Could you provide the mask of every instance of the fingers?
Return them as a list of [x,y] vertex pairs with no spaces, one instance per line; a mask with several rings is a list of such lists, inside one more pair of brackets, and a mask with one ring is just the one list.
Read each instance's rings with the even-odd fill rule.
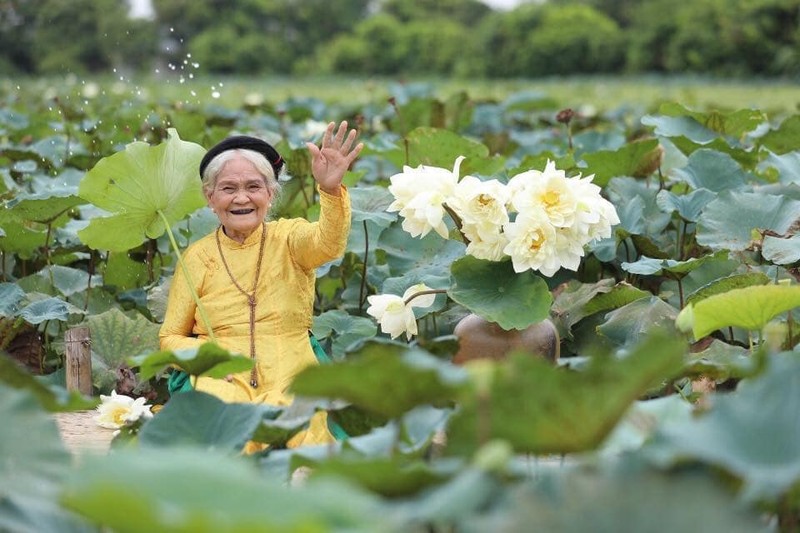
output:
[[347,154],[346,159],[348,167],[352,164],[355,159],[357,158],[364,146],[364,143],[360,143],[354,147],[352,151]]
[[323,136],[321,147],[324,148],[330,146],[332,138],[332,133],[335,126],[335,122],[330,122],[327,126],[326,130]]
[[346,121],[342,121],[339,126],[338,130],[335,137],[335,142],[336,146],[343,146],[343,141],[345,137],[347,130],[347,125],[348,125]]

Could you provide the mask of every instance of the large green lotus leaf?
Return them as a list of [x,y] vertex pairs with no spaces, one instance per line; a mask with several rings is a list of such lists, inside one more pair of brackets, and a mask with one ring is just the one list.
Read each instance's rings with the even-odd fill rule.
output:
[[0,212],[0,228],[2,228],[3,236],[0,236],[0,250],[16,255],[21,259],[31,259],[36,253],[40,249],[45,245],[45,241],[47,237],[46,231],[41,231],[37,229],[29,229],[29,224],[12,215],[8,210],[2,209]]
[[573,144],[575,148],[575,153],[579,156],[586,153],[592,153],[603,150],[616,150],[623,147],[626,143],[626,133],[624,127],[620,124],[615,126],[611,126],[608,130],[586,130],[573,134]]
[[133,366],[139,367],[140,379],[147,380],[171,365],[176,367],[194,376],[205,376],[215,378],[222,378],[230,374],[242,372],[252,369],[253,364],[250,358],[242,355],[232,353],[212,343],[207,342],[197,348],[172,351],[166,350],[129,357],[128,362]]
[[719,251],[717,253],[696,258],[691,258],[684,261],[678,261],[670,259],[655,259],[644,256],[632,263],[624,262],[620,265],[622,269],[629,273],[643,275],[660,275],[666,272],[673,274],[677,276],[684,275],[702,266],[709,261],[725,260],[728,255],[726,251]]
[[780,314],[800,306],[800,286],[764,285],[730,290],[724,293],[713,295],[685,307],[677,318],[682,330],[687,330],[690,326],[695,339],[700,339],[722,327],[738,327],[751,331],[761,331],[766,324]]
[[714,280],[700,287],[687,296],[686,300],[686,304],[693,304],[710,296],[727,292],[734,289],[766,284],[772,281],[767,275],[761,272],[749,272],[744,274],[735,274]]
[[639,299],[651,297],[650,293],[639,289],[625,282],[620,282],[615,285],[613,279],[607,278],[593,284],[581,283],[575,280],[571,280],[559,291],[551,309],[551,316],[559,329],[561,336],[568,339],[572,337],[572,328],[583,319],[594,314],[619,308]]
[[405,165],[416,167],[420,165],[436,166],[448,169],[452,169],[456,160],[460,155],[466,157],[460,168],[461,176],[478,174],[483,175],[492,175],[504,167],[504,158],[491,158],[488,149],[484,144],[467,138],[448,130],[426,127],[420,127],[413,130],[407,135],[404,143],[400,143],[400,147],[383,155],[398,167]]
[[694,142],[700,144],[706,144],[712,141],[718,137],[717,133],[706,127],[693,118],[685,116],[674,117],[659,115],[647,115],[641,118],[642,125],[653,127],[655,135],[666,137],[685,137]]
[[196,170],[205,151],[201,146],[180,140],[176,131],[170,128],[168,140],[154,148],[143,142],[135,142],[128,145],[125,150],[102,159],[86,175],[80,184],[79,193],[82,198],[113,214],[108,217],[94,218],[86,228],[78,233],[81,238],[91,248],[124,251],[134,248],[149,238],[157,238],[166,231],[158,212],[163,213],[169,224],[173,224],[205,204]]
[[630,233],[641,233],[649,235],[659,235],[670,222],[671,218],[670,214],[663,212],[659,207],[656,200],[659,188],[657,183],[648,184],[645,180],[623,177],[619,177],[611,180],[606,191],[617,209],[621,219],[624,211],[630,211],[629,206],[637,202],[642,202],[636,205],[636,216],[642,227],[640,231],[630,231]]
[[556,367],[541,359],[519,353],[500,363],[488,363],[488,367],[476,367],[475,371],[484,374],[476,381],[489,381],[489,390],[471,390],[461,396],[458,410],[451,419],[448,429],[447,453],[458,454],[469,453],[491,439],[503,439],[509,442],[516,452],[539,454],[577,453],[594,449],[605,439],[633,402],[651,388],[674,376],[682,368],[685,343],[674,338],[659,335],[649,337],[635,347],[623,358],[600,355],[591,358],[586,368],[579,372]]
[[68,144],[66,137],[61,135],[53,135],[53,136],[42,138],[30,145],[17,145],[3,150],[4,155],[14,161],[32,160],[50,169],[64,166],[64,156],[68,150],[78,155],[86,155],[86,149],[80,143],[72,142]]
[[52,280],[54,286],[63,296],[70,296],[76,293],[82,292],[87,290],[91,287],[95,287],[101,284],[101,280],[98,277],[90,278],[89,274],[84,270],[57,265],[42,268],[36,275],[47,280]]
[[151,322],[140,314],[136,313],[134,318],[130,318],[119,309],[115,307],[101,314],[89,316],[87,322],[90,329],[92,345],[92,351],[98,356],[110,367],[118,367],[125,363],[128,357],[151,352],[158,349],[158,331],[160,326]]
[[31,302],[19,312],[19,316],[27,322],[31,324],[39,324],[46,321],[55,320],[64,322],[68,320],[71,315],[79,315],[84,314],[83,310],[59,298],[53,297],[48,297]]
[[596,295],[584,306],[584,313],[588,315],[619,308],[638,300],[645,298],[649,298],[650,293],[637,288],[625,282],[619,282],[608,292],[603,292]]
[[800,216],[800,201],[789,199],[785,197],[745,192],[730,191],[724,193],[708,204],[698,220],[696,239],[698,243],[716,250],[725,249],[733,251],[741,251],[749,248],[753,239],[753,230],[770,230],[782,236]]
[[708,533],[765,533],[772,530],[757,510],[738,501],[722,483],[709,470],[687,469],[675,472],[661,472],[643,467],[640,460],[634,457],[623,461],[610,461],[598,464],[596,468],[552,468],[537,474],[535,481],[517,485],[509,490],[505,503],[479,515],[472,520],[473,531],[526,531],[572,533],[591,531],[599,533],[672,531],[678,532],[701,531]]
[[647,452],[661,464],[671,464],[679,461],[696,460],[722,468],[744,481],[743,497],[750,500],[761,499],[774,500],[784,494],[800,480],[800,427],[797,423],[797,413],[800,408],[800,354],[791,351],[768,357],[766,370],[761,375],[741,382],[734,393],[711,395],[711,409],[703,416],[678,423],[666,424],[658,429]]
[[193,390],[174,394],[159,412],[143,426],[138,435],[141,445],[153,447],[193,445],[208,449],[221,450],[236,453],[241,451],[263,419],[277,417],[282,411],[278,408],[261,404],[239,403],[227,403],[209,394]]
[[668,420],[685,420],[693,415],[694,405],[683,396],[678,393],[667,396],[635,402],[626,413],[624,417],[604,441],[598,452],[602,457],[611,457],[618,456],[622,453],[637,450],[649,439],[657,427]]
[[688,357],[685,369],[685,374],[701,377],[706,377],[719,382],[723,382],[729,379],[739,379],[750,376],[756,369],[756,363],[755,358],[751,356],[750,351],[743,347],[733,345],[714,339],[709,347],[700,352],[691,353]]
[[500,262],[493,262],[466,256],[453,263],[451,269],[453,281],[448,291],[448,296],[471,311],[507,330],[515,329],[520,330],[548,318],[553,299],[546,282],[539,276],[529,271],[516,274],[510,261]]
[[417,406],[432,403],[450,402],[465,382],[467,376],[462,369],[441,361],[421,350],[408,348],[404,344],[368,339],[359,349],[349,353],[346,361],[334,364],[309,367],[297,375],[291,386],[292,393],[314,397],[338,398],[350,402],[366,411],[391,418],[396,417]]
[[451,240],[443,241],[439,235],[432,232],[421,239],[412,237],[402,229],[399,223],[392,225],[383,232],[376,247],[386,254],[386,260],[393,276],[405,276],[417,271],[422,275],[427,275],[449,280],[450,274],[450,265],[457,259],[464,256],[465,246],[462,242]]
[[[58,501],[61,486],[71,467],[72,459],[62,444],[55,421],[49,414],[41,410],[36,399],[27,391],[15,390],[0,384],[0,424],[5,430],[0,433],[0,456],[4,458],[0,465],[0,530],[9,532],[46,531],[84,532],[95,531],[76,516],[62,508]],[[0,364],[7,357],[0,357]],[[5,369],[0,375],[5,376]]]
[[7,107],[0,110],[0,124],[6,126],[15,131],[27,129],[31,121],[26,113],[20,113]]
[[322,339],[329,337],[335,332],[332,350],[334,357],[343,357],[347,347],[359,340],[374,337],[377,333],[377,327],[374,321],[365,317],[354,316],[344,311],[338,310],[333,310],[314,317],[312,331],[317,338]]
[[744,148],[737,146],[732,146],[722,138],[717,138],[709,142],[703,144],[697,143],[685,137],[672,137],[671,141],[683,154],[690,155],[701,149],[711,150],[728,156],[744,168],[754,168],[761,160],[759,152],[750,148]]
[[[646,224],[648,219],[645,213],[645,199],[640,196],[634,196],[627,202],[623,203],[617,207],[617,211],[620,221],[619,227],[631,235],[643,235],[646,231]],[[618,243],[614,241],[615,248]]]
[[700,149],[690,155],[686,167],[674,170],[674,177],[689,184],[693,189],[706,189],[713,192],[718,193],[728,190],[740,188],[752,179],[731,156],[710,149]]
[[583,283],[576,280],[570,280],[558,291],[550,310],[551,315],[555,321],[563,324],[565,330],[569,330],[582,319],[588,315],[585,311],[585,307],[596,295],[608,293],[614,285],[614,279],[606,278],[594,283]]
[[49,386],[24,370],[9,357],[0,353],[0,382],[13,388],[28,390],[38,401],[44,409],[53,412],[62,412],[91,409],[97,405],[98,401],[86,398],[76,391],[69,392],[61,386]]
[[0,317],[12,317],[16,316],[20,309],[19,303],[25,298],[25,292],[16,283],[2,282],[0,285]]
[[371,492],[389,498],[396,498],[413,495],[422,490],[440,483],[448,477],[444,474],[436,471],[418,459],[406,459],[399,456],[391,457],[353,458],[345,456],[340,456],[321,461],[306,460],[298,463],[312,468],[312,478],[332,477],[346,479]]
[[794,235],[788,238],[779,238],[768,236],[764,238],[761,252],[764,258],[773,263],[780,265],[788,265],[800,261],[800,235]]
[[638,341],[655,329],[659,329],[667,331],[675,331],[674,322],[678,314],[678,310],[654,295],[649,298],[642,298],[615,310],[607,314],[605,322],[596,328],[597,332],[619,345],[625,345],[629,343]]
[[764,112],[756,109],[744,109],[728,112],[724,112],[714,109],[704,112],[693,111],[676,102],[668,102],[660,105],[659,112],[664,115],[676,117],[686,116],[690,117],[711,130],[723,135],[738,139],[747,133],[752,132],[768,120]]
[[587,169],[583,171],[584,175],[595,174],[594,183],[600,186],[605,186],[611,178],[619,176],[645,177],[656,171],[658,159],[662,156],[658,139],[648,139],[629,143],[616,150],[605,150],[584,154],[583,159],[587,165]]
[[86,202],[77,196],[70,194],[60,194],[56,192],[19,195],[11,202],[7,206],[12,214],[22,220],[33,221],[43,223],[48,223],[53,221],[65,212],[78,205],[84,204]]
[[65,505],[96,523],[121,533],[135,533],[145,531],[206,532],[280,531],[285,532],[330,531],[333,524],[336,531],[395,531],[391,517],[377,498],[344,483],[332,481],[309,483],[289,490],[281,481],[266,479],[244,459],[192,448],[171,448],[138,453],[134,450],[121,450],[117,453],[87,461],[66,483],[63,499]]
[[761,138],[761,144],[776,154],[782,155],[798,150],[800,150],[800,115],[795,114],[785,119],[777,129],[770,131]]
[[[400,511],[414,523],[449,524],[457,531],[501,531],[501,529],[475,527],[475,519],[485,513],[492,505],[498,495],[503,493],[504,488],[498,477],[480,468],[470,467],[463,470],[444,483],[420,492],[413,498],[406,498],[399,506]],[[524,531],[525,527],[517,530]],[[503,512],[509,512],[505,508]]]
[[706,205],[715,198],[717,197],[717,193],[704,189],[699,189],[683,195],[677,195],[672,192],[665,189],[659,192],[656,199],[658,205],[663,211],[668,213],[677,212],[684,221],[695,222]]
[[392,212],[387,212],[386,209],[393,201],[393,195],[384,187],[368,186],[354,188],[349,191],[352,209],[352,223],[360,223],[363,221],[369,221],[373,222],[381,227],[386,227],[396,220],[398,215]]
[[769,178],[773,178],[778,180],[784,184],[800,184],[800,150],[799,150],[780,155],[771,153],[763,160],[759,166],[759,170],[766,173]]
[[146,264],[133,260],[127,252],[109,252],[103,274],[103,281],[106,286],[113,286],[122,291],[134,289],[148,284],[148,268]]

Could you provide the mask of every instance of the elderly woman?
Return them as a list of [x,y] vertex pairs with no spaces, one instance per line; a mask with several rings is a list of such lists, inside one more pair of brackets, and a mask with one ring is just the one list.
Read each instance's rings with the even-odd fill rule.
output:
[[[250,356],[254,362],[253,371],[229,376],[225,379],[198,378],[195,388],[229,402],[260,402],[284,406],[291,402],[287,389],[296,373],[317,362],[309,340],[312,317],[316,268],[343,255],[350,226],[350,205],[347,190],[342,184],[343,175],[359,154],[364,145],[355,143],[357,133],[342,122],[338,127],[330,122],[322,140],[321,147],[307,143],[312,159],[312,173],[319,189],[321,209],[318,222],[312,223],[302,219],[265,220],[279,188],[278,178],[285,162],[270,144],[254,137],[238,136],[225,139],[207,152],[199,167],[206,201],[221,223],[216,230],[193,244],[185,251],[184,258],[197,294],[206,312],[218,344],[229,350]],[[196,347],[209,340],[209,332],[196,307],[187,283],[177,271],[170,290],[166,315],[160,333],[160,348],[171,350]],[[323,413],[313,417],[309,428],[290,441],[290,446],[328,442],[331,438]]]

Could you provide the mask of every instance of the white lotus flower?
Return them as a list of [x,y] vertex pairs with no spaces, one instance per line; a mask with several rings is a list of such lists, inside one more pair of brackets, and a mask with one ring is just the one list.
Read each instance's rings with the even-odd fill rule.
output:
[[433,230],[443,238],[448,239],[448,229],[444,219],[445,211],[444,207],[446,196],[438,191],[423,191],[415,196],[399,213],[403,217],[402,228],[413,237],[423,237]]
[[142,397],[135,399],[125,395],[118,395],[116,391],[112,391],[111,396],[100,395],[101,402],[97,407],[97,414],[94,419],[99,426],[110,429],[118,429],[135,422],[142,418],[150,418],[153,416],[150,410],[150,406],[145,403],[146,399]]
[[509,200],[508,190],[505,185],[496,180],[482,181],[472,176],[466,176],[457,183],[452,196],[447,199],[447,205],[453,209],[459,216],[464,224],[480,224],[498,227],[510,221],[506,207]]
[[444,238],[448,238],[448,233],[444,218],[445,213],[444,204],[447,198],[451,196],[458,180],[459,168],[465,156],[459,156],[456,160],[452,171],[443,168],[421,165],[415,168],[404,166],[403,171],[390,177],[391,185],[387,188],[395,198],[386,211],[397,211],[404,218],[402,228],[414,237],[425,237],[432,229]]
[[534,209],[529,212],[519,214],[514,221],[504,226],[504,232],[509,241],[503,251],[512,258],[513,268],[517,273],[529,270],[536,270],[547,276],[552,276],[561,266],[556,255],[556,230],[550,222],[543,210]]
[[407,305],[404,301],[414,294],[431,289],[425,285],[421,283],[408,288],[402,297],[393,294],[373,295],[368,297],[369,306],[366,313],[373,317],[379,322],[382,332],[389,334],[393,339],[404,333],[409,340],[418,333],[416,320],[412,307],[430,307],[434,302],[436,294],[423,295],[413,298]]
[[465,237],[470,241],[466,249],[467,254],[477,258],[492,261],[498,261],[506,257],[504,250],[508,242],[508,238],[503,232],[503,227],[499,225],[481,224],[464,224],[461,229]]
[[548,161],[544,172],[534,171],[527,171],[513,177],[509,182],[509,188],[512,192],[511,204],[516,212],[523,213],[538,207],[544,210],[550,220],[552,225],[558,227],[569,227],[574,223],[578,204],[572,185],[572,180],[566,178],[564,171],[556,169],[554,162]]
[[611,237],[611,226],[620,223],[619,217],[613,204],[601,196],[601,188],[591,182],[595,175],[591,175],[583,178],[575,178],[571,180],[578,204],[576,222],[577,232],[587,237],[587,243],[596,239]]

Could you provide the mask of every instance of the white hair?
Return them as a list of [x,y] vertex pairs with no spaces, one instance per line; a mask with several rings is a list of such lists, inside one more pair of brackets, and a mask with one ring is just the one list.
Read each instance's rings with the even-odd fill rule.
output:
[[237,154],[243,157],[252,163],[256,169],[263,177],[268,190],[273,198],[276,198],[280,191],[281,186],[276,177],[273,168],[264,155],[252,150],[239,148],[224,151],[212,159],[206,167],[202,177],[203,193],[208,194],[215,188],[218,177],[224,166],[228,162]]

